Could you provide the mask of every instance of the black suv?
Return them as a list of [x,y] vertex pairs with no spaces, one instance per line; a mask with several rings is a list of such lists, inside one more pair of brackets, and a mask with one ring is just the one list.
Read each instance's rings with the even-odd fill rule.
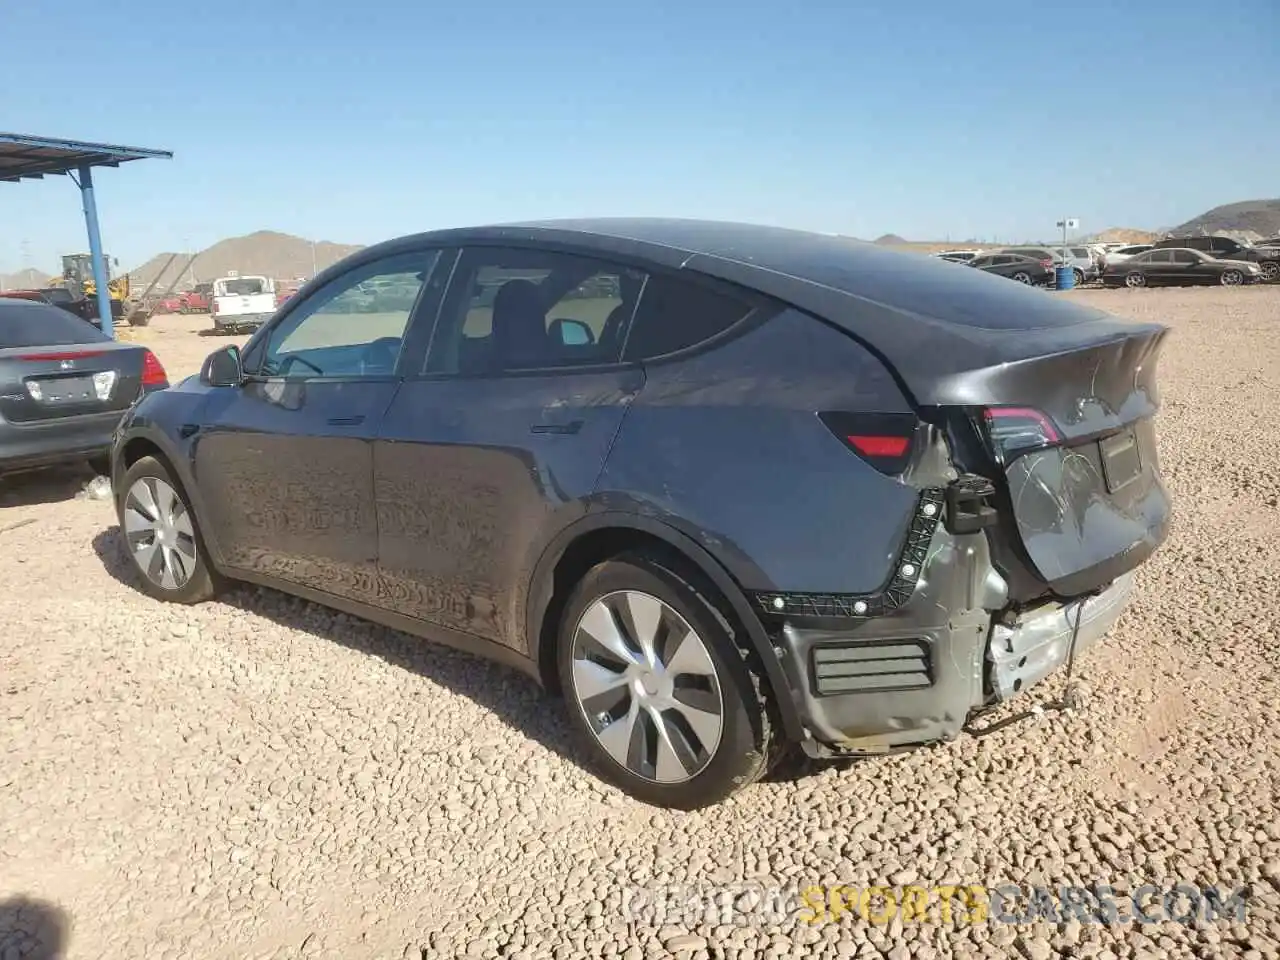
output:
[[1280,278],[1280,248],[1268,246],[1248,246],[1228,237],[1218,236],[1193,236],[1159,240],[1153,244],[1153,248],[1171,248],[1192,249],[1200,251],[1218,259],[1226,259],[1258,263],[1264,281],[1274,281]]
[[212,353],[200,375],[136,403],[112,449],[121,544],[146,593],[175,603],[207,600],[230,579],[263,584],[510,664],[563,694],[589,757],[606,778],[650,803],[692,808],[721,799],[760,776],[792,744],[817,757],[875,754],[957,736],[970,715],[1034,685],[1106,632],[1126,606],[1135,571],[1165,539],[1170,505],[1160,478],[1154,427],[1163,325],[1133,324],[970,268],[822,235],[748,225],[646,219],[527,223],[421,234],[366,248],[314,278],[246,343]]

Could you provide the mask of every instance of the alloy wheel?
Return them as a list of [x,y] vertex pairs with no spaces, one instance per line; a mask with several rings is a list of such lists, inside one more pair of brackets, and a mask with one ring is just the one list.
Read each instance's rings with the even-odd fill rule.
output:
[[1264,261],[1259,265],[1262,277],[1268,281],[1274,281],[1280,278],[1280,263],[1273,261]]
[[1221,281],[1222,285],[1240,285],[1243,281],[1243,276],[1240,271],[1234,270],[1227,270],[1221,276]]
[[187,583],[196,569],[197,550],[191,518],[181,498],[168,483],[158,477],[142,476],[131,486],[126,496],[122,513],[123,526],[130,553],[141,572],[153,583],[165,590],[177,590]]
[[1137,288],[1145,286],[1146,280],[1143,274],[1136,272],[1132,272],[1127,275],[1125,279],[1126,286],[1133,288]]
[[1020,271],[1013,276],[1014,280],[1020,283],[1029,285],[1031,282],[1031,278],[1029,274]]
[[572,693],[594,737],[612,759],[631,773],[650,781],[667,785],[685,782],[700,773],[715,755],[724,731],[724,703],[715,664],[704,641],[674,608],[646,592],[627,590],[602,595],[587,607],[574,630],[572,644]]

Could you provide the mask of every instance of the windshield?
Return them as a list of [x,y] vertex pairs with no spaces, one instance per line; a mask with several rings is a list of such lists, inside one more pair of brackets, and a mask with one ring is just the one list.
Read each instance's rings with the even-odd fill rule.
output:
[[229,296],[250,296],[263,294],[266,290],[266,285],[262,277],[241,277],[227,279],[218,281],[218,295]]

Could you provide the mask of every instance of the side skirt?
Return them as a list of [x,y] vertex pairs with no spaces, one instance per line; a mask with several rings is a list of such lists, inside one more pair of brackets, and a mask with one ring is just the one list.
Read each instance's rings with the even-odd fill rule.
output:
[[231,568],[219,571],[228,578],[276,590],[440,645],[445,646],[515,669],[528,676],[541,686],[541,679],[536,665],[529,657],[511,648],[487,639],[427,622],[299,584],[251,571]]

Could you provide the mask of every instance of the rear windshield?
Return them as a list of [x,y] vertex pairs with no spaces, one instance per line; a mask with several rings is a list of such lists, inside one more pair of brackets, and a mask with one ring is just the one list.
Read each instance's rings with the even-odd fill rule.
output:
[[233,296],[250,296],[264,294],[266,286],[262,278],[254,277],[243,277],[218,281],[218,295]]
[[101,331],[90,323],[60,308],[31,301],[0,300],[0,348],[52,346],[109,341]]

